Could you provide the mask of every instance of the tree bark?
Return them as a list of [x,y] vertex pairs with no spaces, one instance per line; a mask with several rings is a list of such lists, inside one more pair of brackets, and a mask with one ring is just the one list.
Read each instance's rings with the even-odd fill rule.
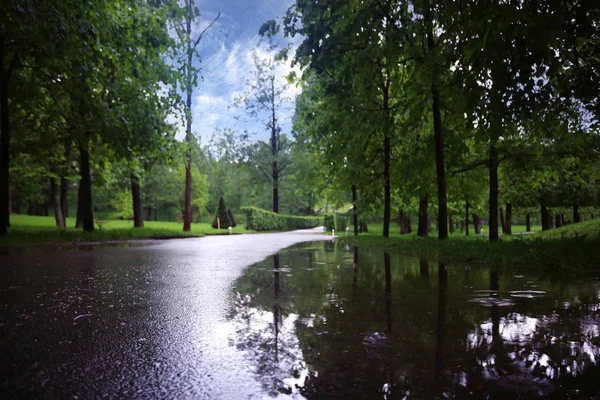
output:
[[[446,185],[444,151],[444,140],[442,126],[440,96],[438,85],[437,66],[433,66],[431,90],[432,96],[432,108],[434,127],[435,157],[436,163],[436,172],[438,195],[438,237],[441,241],[448,237],[447,217],[447,204]],[[434,50],[435,44],[433,33],[433,23],[430,10],[428,4],[427,17],[427,37],[428,49],[430,52]]]
[[68,216],[68,182],[67,180],[63,175],[60,179],[60,201],[61,211],[65,220]]
[[132,172],[130,175],[132,198],[134,219],[134,228],[144,228],[143,211],[141,197],[141,191],[139,183],[139,177]]
[[494,242],[498,240],[498,198],[499,194],[498,185],[498,151],[493,140],[490,144],[489,153],[489,186],[490,184],[489,193],[489,241]]
[[505,234],[510,235],[512,234],[512,204],[510,203],[506,203],[505,227],[504,232]]
[[357,192],[356,185],[352,185],[352,193],[353,211],[353,215],[354,235],[358,237],[359,231],[358,220],[357,199]]
[[469,236],[469,203],[468,200],[465,204],[465,223],[464,221],[465,228],[465,232],[466,236]]
[[573,208],[573,223],[576,223],[581,222],[581,216],[579,212],[579,207],[578,205],[574,205]]
[[479,216],[473,214],[473,223],[476,236],[480,234],[480,225],[479,227],[480,221]]
[[560,216],[560,214],[556,214],[555,217],[555,227],[558,228],[562,227],[562,222]]
[[448,221],[449,221],[448,223],[449,233],[454,233],[454,222],[452,216],[449,216]]
[[549,219],[550,221],[550,216],[547,208],[545,204],[541,204],[541,215],[542,231],[545,231],[551,229],[550,226]]
[[405,212],[400,212],[398,219],[399,219],[400,233],[401,234],[407,234],[411,233],[410,219],[410,215],[403,213]]
[[278,213],[279,211],[279,201],[278,184],[279,174],[277,162],[278,146],[278,136],[276,112],[275,99],[275,91],[274,78],[272,75],[271,78],[270,98],[271,104],[271,147],[273,159],[272,166],[273,194],[273,212]]
[[75,227],[78,228],[83,228],[83,221],[82,216],[83,204],[82,189],[81,178],[79,183],[78,190],[77,205],[76,218],[76,223]]
[[186,112],[188,114],[186,141],[188,147],[186,155],[186,170],[185,191],[184,204],[183,227],[183,232],[189,232],[191,229],[191,207],[192,185],[192,175],[191,168],[192,164],[191,149],[191,126],[192,122],[191,117],[191,88],[188,89],[187,104],[187,108]]
[[[57,188],[56,179],[53,175],[50,179],[51,193],[51,197],[53,201],[53,205],[56,225],[59,228],[65,228],[65,221],[60,201],[60,192]],[[56,168],[52,167],[50,169],[51,173],[56,173]]]
[[10,161],[10,143],[11,139],[10,132],[9,106],[8,97],[8,81],[10,77],[11,71],[17,56],[13,56],[13,62],[8,65],[5,52],[5,38],[0,35],[0,236],[6,235],[10,224],[9,203],[9,193],[10,179],[9,175]]
[[384,139],[384,216],[383,237],[389,237],[389,233],[391,213],[391,195],[390,172],[390,156],[391,150],[390,141],[390,137],[386,135]]
[[526,213],[526,232],[531,232],[531,218],[530,213]]
[[272,171],[273,187],[272,192],[273,190],[273,212],[278,213],[279,211],[279,202],[278,181],[278,170],[277,161],[273,161],[272,164]]
[[87,143],[80,143],[79,149],[80,151],[80,169],[81,177],[80,184],[81,190],[80,194],[81,198],[81,219],[84,231],[89,232],[94,230],[93,208],[92,203],[91,176],[89,153],[87,147]]
[[66,178],[69,168],[69,158],[70,160],[72,142],[70,140],[66,140],[64,148],[65,156],[66,161],[61,174],[60,185],[60,200],[62,213],[65,220],[68,216],[68,181]]
[[417,236],[428,236],[428,197],[429,196],[425,195],[421,197],[419,204],[419,214],[418,225]]
[[499,211],[500,224],[502,231],[502,233],[505,233],[505,227],[506,229],[504,214],[502,208],[500,208]]

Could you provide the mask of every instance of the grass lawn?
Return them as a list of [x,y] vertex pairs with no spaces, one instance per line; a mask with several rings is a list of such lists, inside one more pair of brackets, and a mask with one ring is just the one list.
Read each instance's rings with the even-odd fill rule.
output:
[[[408,235],[400,235],[398,226],[393,223],[390,227],[390,237],[409,237],[413,236],[416,237],[417,226],[412,226],[413,232]],[[383,232],[383,224],[369,224],[368,226],[369,232],[365,233],[365,235],[374,236],[382,236]],[[485,225],[484,228],[484,235],[474,235],[474,229],[471,224],[468,229],[470,234],[468,238],[472,239],[485,238],[487,241],[487,235],[489,232],[489,226]],[[521,233],[526,232],[526,225],[512,225],[512,233]],[[462,234],[459,228],[452,234],[450,234],[450,237],[457,237],[462,236],[466,238],[463,230]],[[532,232],[541,232],[541,225],[531,225]],[[431,237],[437,237],[437,231],[435,225],[432,225],[432,232],[428,235]],[[344,236],[345,232],[343,232]],[[352,227],[351,232],[352,234]]]
[[[192,223],[191,232],[183,232],[181,223],[176,222],[150,221],[144,221],[144,228],[133,229],[133,221],[115,220],[103,220],[101,232],[97,223],[95,232],[84,232],[80,229],[74,228],[75,218],[67,217],[67,230],[56,229],[54,217],[45,217],[21,215],[11,215],[11,223],[10,234],[0,239],[0,243],[17,243],[46,242],[50,243],[61,242],[122,240],[194,237],[216,234],[228,234],[227,229],[216,230],[208,223]],[[252,232],[246,230],[243,226],[238,226],[232,229],[234,233],[245,233]]]
[[[369,224],[369,232],[356,237],[352,236],[346,237],[342,234],[341,240],[350,245],[366,245],[381,249],[396,249],[427,257],[436,257],[443,261],[461,261],[465,262],[519,265],[524,268],[532,267],[538,269],[542,267],[555,272],[600,268],[600,218],[530,235],[503,235],[497,243],[489,243],[487,235],[466,235],[455,232],[448,240],[439,241],[433,232],[427,237],[419,237],[413,233],[409,235],[400,235],[396,226],[392,228],[390,238],[382,238],[382,224]],[[533,226],[534,230],[541,228]]]

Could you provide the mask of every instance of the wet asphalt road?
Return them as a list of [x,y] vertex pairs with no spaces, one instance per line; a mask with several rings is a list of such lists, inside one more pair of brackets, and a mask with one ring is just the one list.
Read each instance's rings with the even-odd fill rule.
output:
[[48,248],[0,250],[0,395],[1,399],[18,398],[81,399],[96,398],[123,398],[232,399],[268,397],[255,379],[249,361],[229,343],[232,328],[225,318],[229,310],[233,283],[242,273],[244,268],[296,243],[331,239],[317,230],[267,234],[222,236],[164,241],[142,246],[127,247],[87,246],[62,250]]

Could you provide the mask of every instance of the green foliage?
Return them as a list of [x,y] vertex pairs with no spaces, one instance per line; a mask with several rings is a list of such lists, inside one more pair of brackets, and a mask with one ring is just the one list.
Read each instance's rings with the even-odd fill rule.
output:
[[220,221],[220,225],[221,229],[226,229],[233,226],[230,220],[228,209],[226,208],[223,197],[220,197],[217,212],[214,217],[212,224],[213,229],[218,227],[217,217]]
[[134,215],[133,214],[133,205],[131,191],[126,190],[116,193],[118,194],[112,198],[111,205],[115,212],[110,215],[110,218],[117,219],[132,220]]
[[246,217],[246,229],[260,231],[281,231],[297,229],[304,229],[313,228],[319,226],[323,223],[323,219],[320,217],[305,217],[281,214],[254,207],[242,207],[241,211],[245,213]]
[[340,233],[344,231],[348,227],[350,223],[350,219],[348,215],[339,213],[325,213],[324,216],[324,225],[326,230],[330,231],[333,229]]

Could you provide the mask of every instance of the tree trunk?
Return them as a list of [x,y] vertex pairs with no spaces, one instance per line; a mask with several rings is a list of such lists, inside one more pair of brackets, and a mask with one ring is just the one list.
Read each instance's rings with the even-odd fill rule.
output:
[[390,156],[391,150],[390,141],[390,137],[386,135],[384,139],[384,214],[383,237],[389,237],[389,233],[391,213],[391,195],[390,172]]
[[273,190],[273,212],[278,213],[279,211],[279,204],[278,183],[278,170],[277,161],[273,161],[272,164],[272,171],[273,187],[272,192]]
[[[192,180],[191,165],[192,161],[191,154],[191,150],[188,146],[186,157],[186,169],[185,192],[184,204],[183,227],[183,231],[188,233],[191,229],[191,206],[192,184]],[[191,140],[191,132],[188,138],[186,134],[186,140],[189,147]],[[191,131],[191,120],[189,123]],[[190,101],[191,103],[191,96]]]
[[68,216],[68,180],[66,179],[69,169],[69,163],[71,152],[71,148],[72,144],[71,140],[67,140],[64,147],[65,161],[61,174],[60,185],[60,201],[62,213],[65,220]]
[[5,38],[0,35],[0,236],[6,235],[10,224],[9,203],[9,193],[10,179],[9,175],[10,161],[10,143],[11,139],[10,132],[9,106],[8,95],[8,83],[13,65],[16,61],[16,56],[13,56],[12,62],[8,65],[5,52]]
[[152,206],[149,206],[149,205],[145,207],[146,209],[146,218],[145,216],[146,221],[151,221],[152,219]]
[[61,176],[60,181],[60,205],[62,214],[65,219],[68,217],[68,183],[67,179],[63,176]]
[[560,214],[556,214],[555,217],[555,227],[558,228],[562,227],[562,222],[560,216]]
[[502,208],[500,208],[499,211],[500,224],[502,231],[502,233],[505,233],[505,227],[506,229],[504,214]]
[[494,242],[498,240],[498,198],[499,194],[498,185],[498,151],[493,140],[490,144],[489,153],[489,212],[490,212],[489,219],[489,241]]
[[449,216],[449,220],[448,225],[449,229],[449,233],[454,233],[454,222],[452,216]]
[[[443,240],[448,237],[447,218],[448,218],[447,211],[446,179],[445,174],[444,147],[444,140],[442,128],[442,123],[440,107],[440,95],[438,85],[437,66],[433,67],[431,90],[432,96],[432,108],[434,127],[435,157],[436,163],[436,172],[438,195],[438,239]],[[430,16],[430,11],[428,8],[427,13],[428,27],[427,25],[427,32],[428,51],[432,52],[435,47],[433,32],[433,22]]]
[[531,232],[531,218],[530,213],[526,213],[526,232]]
[[505,234],[510,235],[512,234],[512,204],[510,203],[506,203],[505,227],[504,232]]
[[403,213],[405,212],[400,212],[399,217],[400,234],[407,234],[411,233],[410,219],[410,215]]
[[545,204],[541,204],[541,215],[542,231],[545,231],[551,229],[550,224],[550,215],[548,210]]
[[83,228],[83,220],[82,215],[83,205],[82,200],[83,202],[81,178],[79,183],[78,190],[77,205],[76,218],[76,223],[75,227],[78,228]]
[[421,197],[419,204],[419,212],[418,227],[417,236],[428,236],[428,197],[429,196],[425,195]]
[[354,235],[358,237],[359,231],[358,221],[357,200],[357,193],[356,186],[352,184],[352,193],[353,211],[353,215]]
[[564,213],[562,213],[561,212],[560,217],[561,226],[565,226],[566,225],[565,222]]
[[464,223],[465,227],[465,232],[466,236],[469,236],[469,203],[468,200],[465,204],[465,219]]
[[474,214],[473,215],[473,223],[476,236],[480,234],[480,228],[479,223],[480,225],[480,220],[478,216]]
[[192,185],[192,175],[191,171],[192,163],[191,151],[192,131],[192,110],[193,74],[192,69],[194,68],[193,63],[193,56],[194,52],[192,46],[191,40],[192,26],[192,17],[191,10],[188,10],[188,14],[186,17],[187,47],[187,62],[186,97],[186,106],[185,110],[186,116],[186,134],[185,138],[187,146],[186,159],[186,173],[185,190],[184,203],[183,226],[183,231],[188,233],[191,229],[191,220],[192,216],[191,209]]
[[81,198],[81,219],[84,231],[89,232],[94,230],[94,225],[92,201],[91,176],[89,153],[87,148],[87,144],[80,143],[80,163],[81,181],[80,179],[81,190],[80,194]]
[[132,172],[130,176],[133,207],[134,221],[134,228],[144,228],[143,211],[141,197],[141,191],[139,183],[139,177]]
[[576,223],[581,222],[581,216],[579,212],[579,207],[578,205],[574,205],[573,208],[573,223]]
[[364,233],[368,232],[368,228],[367,224],[364,220],[360,220],[362,221],[359,221],[359,231],[360,233]]
[[[53,175],[50,179],[51,193],[51,197],[53,201],[53,205],[56,225],[59,228],[65,228],[65,220],[62,211],[60,200],[60,192],[57,188],[56,179]],[[56,172],[56,168],[51,167],[50,170],[53,174]]]

